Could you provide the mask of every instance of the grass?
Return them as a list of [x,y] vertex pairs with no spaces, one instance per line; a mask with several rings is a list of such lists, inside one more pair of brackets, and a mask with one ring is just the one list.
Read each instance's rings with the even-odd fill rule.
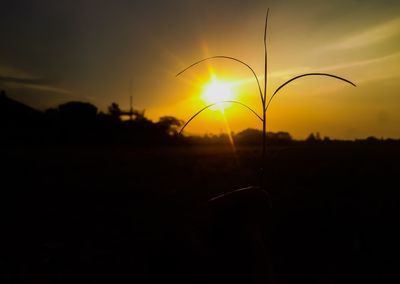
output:
[[243,65],[251,71],[257,84],[262,107],[262,114],[260,115],[253,109],[244,103],[237,101],[222,101],[205,106],[189,118],[189,119],[180,130],[179,134],[181,134],[188,124],[202,112],[215,105],[223,103],[232,103],[243,106],[252,112],[262,123],[262,146],[261,163],[262,165],[260,183],[260,188],[264,189],[263,178],[265,169],[266,157],[266,131],[267,133],[266,115],[272,100],[278,93],[281,90],[287,85],[296,80],[304,77],[313,76],[324,76],[329,77],[343,81],[353,86],[357,86],[352,82],[339,76],[327,73],[320,73],[316,72],[312,73],[305,73],[294,77],[280,85],[272,94],[268,99],[267,95],[268,79],[268,52],[267,37],[268,25],[269,9],[267,9],[264,30],[264,87],[262,91],[259,78],[254,70],[250,65],[243,61],[234,57],[222,55],[213,56],[197,61],[181,71],[175,76],[178,76],[195,66],[206,61],[216,59],[222,59],[234,61]]

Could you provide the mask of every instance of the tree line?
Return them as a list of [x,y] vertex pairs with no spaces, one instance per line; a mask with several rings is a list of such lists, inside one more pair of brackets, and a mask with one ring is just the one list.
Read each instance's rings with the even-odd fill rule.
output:
[[[99,111],[95,105],[87,102],[73,101],[62,104],[54,108],[50,108],[44,111],[38,111],[7,96],[4,91],[0,91],[0,125],[2,132],[2,138],[0,143],[21,144],[31,143],[44,144],[80,144],[85,143],[90,145],[107,144],[113,143],[131,145],[162,145],[201,144],[205,145],[230,144],[231,137],[237,145],[260,145],[262,140],[262,132],[257,129],[246,129],[236,134],[206,134],[202,136],[188,136],[178,135],[180,128],[185,122],[173,116],[162,116],[156,123],[145,116],[145,112],[134,109],[127,111],[122,111],[117,103],[111,103],[106,112]],[[311,133],[305,141],[295,141],[289,133],[281,131],[275,133],[267,132],[267,143],[271,145],[290,145],[296,143],[320,144],[325,143],[342,143],[345,141],[332,140],[327,137],[321,138],[319,133]],[[378,139],[373,136],[366,139],[355,141],[362,143],[396,143],[400,141],[391,139]]]
[[73,101],[62,104],[54,108],[50,108],[44,111],[39,111],[8,97],[3,90],[0,95],[0,124],[3,134],[2,142],[23,143],[29,142],[46,143],[90,143],[94,144],[111,143],[144,144],[157,144],[174,143],[178,138],[178,129],[184,122],[172,116],[163,116],[155,123],[144,115],[144,111],[132,110],[130,118],[125,120],[123,118],[124,114],[116,103],[112,103],[108,108],[107,112],[99,111],[95,105],[87,102]]

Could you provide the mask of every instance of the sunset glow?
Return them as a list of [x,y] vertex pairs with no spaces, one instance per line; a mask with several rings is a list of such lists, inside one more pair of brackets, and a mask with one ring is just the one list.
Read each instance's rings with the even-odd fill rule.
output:
[[204,86],[203,91],[201,98],[208,104],[219,103],[214,109],[224,109],[230,105],[229,103],[220,103],[224,101],[231,101],[235,99],[235,95],[232,83],[227,82],[220,80],[218,80],[216,76],[213,76],[212,80]]
[[[113,101],[124,110],[129,110],[131,95],[133,109],[144,110],[149,119],[156,121],[162,116],[169,115],[185,120],[205,105],[223,100],[236,100],[249,106],[261,115],[259,91],[253,75],[263,84],[264,64],[263,40],[266,8],[271,11],[267,36],[268,56],[268,97],[282,83],[303,73],[314,72],[331,73],[354,81],[356,89],[327,78],[306,78],[295,82],[281,91],[270,107],[267,117],[269,131],[287,131],[297,138],[306,138],[312,131],[331,138],[350,139],[372,136],[400,138],[400,95],[400,2],[392,0],[382,1],[374,0],[358,1],[336,0],[327,5],[317,1],[232,1],[206,1],[156,1],[152,3],[131,1],[121,4],[108,1],[97,3],[95,10],[84,2],[74,3],[62,1],[55,6],[43,1],[21,5],[14,1],[7,1],[7,17],[2,18],[4,44],[0,53],[0,90],[4,90],[13,98],[39,110],[56,107],[69,101],[82,101],[94,103],[104,113]],[[233,132],[238,132],[248,128],[261,128],[260,122],[240,106],[233,104],[221,104]],[[218,121],[218,106],[202,113],[198,123],[194,121],[189,128],[192,134],[219,133],[221,128]],[[224,55],[238,58],[254,68],[255,75],[242,64],[221,58],[200,63],[177,78],[177,73],[197,60],[216,55]]]

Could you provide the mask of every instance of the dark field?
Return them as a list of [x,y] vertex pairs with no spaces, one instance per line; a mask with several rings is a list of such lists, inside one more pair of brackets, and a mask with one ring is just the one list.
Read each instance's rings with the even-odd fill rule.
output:
[[60,146],[52,148],[26,147],[1,149],[2,176],[1,192],[2,224],[2,265],[5,269],[6,283],[270,283],[373,283],[396,283],[399,266],[398,242],[400,236],[398,232],[400,155],[400,145],[387,143],[337,143],[309,145],[299,143],[294,146],[269,148],[265,182],[270,194],[271,209],[262,195],[257,192],[236,196],[234,202],[228,201],[210,205],[207,200],[222,193],[258,183],[259,153],[258,148],[239,148],[235,157],[231,149],[223,146],[146,148],[113,147],[72,147]]

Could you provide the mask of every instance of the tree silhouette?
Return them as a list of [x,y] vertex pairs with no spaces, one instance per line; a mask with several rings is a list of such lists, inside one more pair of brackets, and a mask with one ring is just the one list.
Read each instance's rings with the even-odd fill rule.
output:
[[108,107],[108,114],[115,120],[120,121],[121,110],[118,104],[114,102]]
[[162,116],[164,117],[160,117],[159,121],[157,124],[160,126],[164,133],[165,133],[170,136],[175,136],[179,133],[179,129],[184,123],[183,121],[176,118],[177,117],[169,116]]
[[97,116],[97,107],[89,103],[73,101],[63,104],[58,107],[58,112],[60,119],[63,124],[67,124],[72,125],[75,127],[85,126],[89,124],[93,124],[96,120]]

